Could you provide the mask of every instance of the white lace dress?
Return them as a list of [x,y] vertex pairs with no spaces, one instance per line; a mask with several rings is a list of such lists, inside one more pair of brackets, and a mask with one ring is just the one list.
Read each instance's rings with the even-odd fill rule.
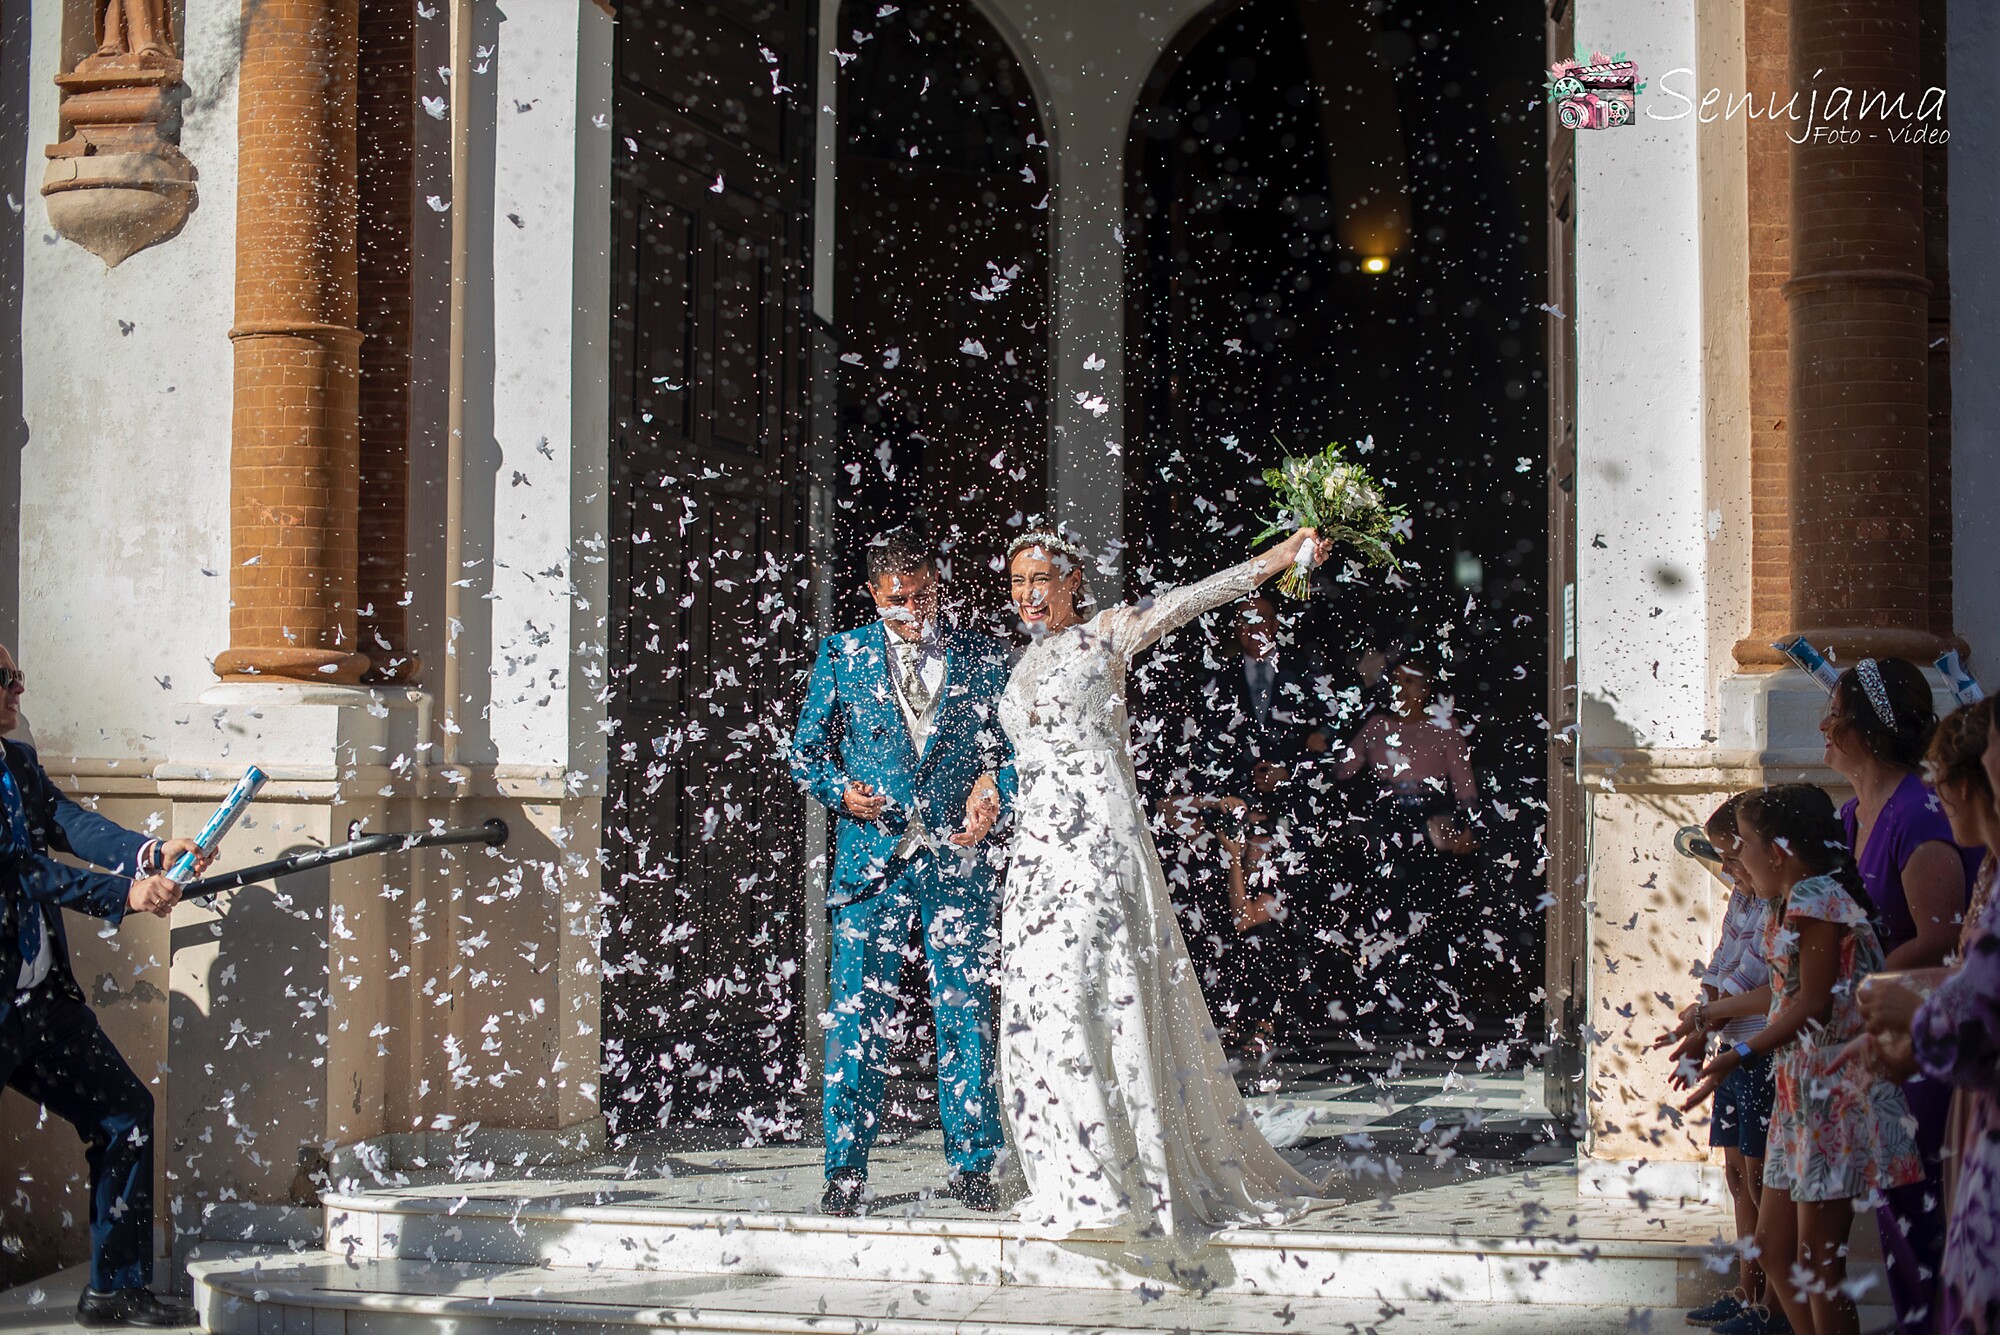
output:
[[999,1063],[1004,1109],[1029,1190],[1019,1217],[1047,1237],[1108,1230],[1116,1236],[1185,1238],[1228,1223],[1280,1223],[1305,1209],[1321,1186],[1290,1166],[1258,1131],[1229,1070],[1172,908],[1130,759],[1125,691],[1128,663],[1165,633],[1256,588],[1256,564],[1251,561],[1138,606],[1109,607],[1090,621],[1040,638],[1020,658],[999,704],[1000,720],[1014,746],[1020,783],[1004,901]]

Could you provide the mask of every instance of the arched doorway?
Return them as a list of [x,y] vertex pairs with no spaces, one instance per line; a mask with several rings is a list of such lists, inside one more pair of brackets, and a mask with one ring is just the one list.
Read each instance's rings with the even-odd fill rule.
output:
[[834,528],[843,571],[836,606],[872,616],[858,594],[860,549],[880,527],[922,518],[951,552],[959,594],[991,610],[1000,585],[986,564],[1028,515],[1045,510],[1048,491],[1048,146],[1024,71],[1001,37],[968,0],[934,0],[897,6],[847,0],[836,39],[841,66],[834,309],[839,343],[840,490]]
[[[1488,828],[1479,867],[1457,870],[1474,888],[1423,886],[1440,925],[1412,932],[1409,945],[1371,962],[1330,946],[1322,970],[1359,972],[1319,1038],[1334,1048],[1392,1031],[1445,1058],[1541,1036],[1543,836],[1546,790],[1546,411],[1542,382],[1543,118],[1530,104],[1544,33],[1536,0],[1452,8],[1449,23],[1348,0],[1236,0],[1215,6],[1189,27],[1147,81],[1128,152],[1129,222],[1127,533],[1135,572],[1168,581],[1241,558],[1269,506],[1256,475],[1288,452],[1374,438],[1364,463],[1392,484],[1416,521],[1405,580],[1339,583],[1295,616],[1298,651],[1316,650],[1351,733],[1382,688],[1363,670],[1365,650],[1430,659],[1470,736]],[[1163,717],[1181,713],[1203,665],[1235,651],[1225,624],[1153,682],[1153,706]],[[1402,1015],[1387,974],[1419,970],[1453,984]],[[1374,869],[1357,860],[1335,884],[1361,884]],[[1360,797],[1342,814],[1367,819]],[[1352,941],[1355,922],[1331,930]]]

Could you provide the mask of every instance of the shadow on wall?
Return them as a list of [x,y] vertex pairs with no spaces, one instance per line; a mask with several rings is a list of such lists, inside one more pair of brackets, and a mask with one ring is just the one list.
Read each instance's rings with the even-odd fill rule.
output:
[[[1578,747],[1584,769],[1595,781],[1622,791],[1626,785],[1639,785],[1655,777],[1655,769],[1648,756],[1645,740],[1634,726],[1620,717],[1615,696],[1583,691],[1580,696]],[[1679,810],[1681,800],[1676,795],[1640,791],[1624,793],[1629,801],[1662,815]]]
[[[21,461],[28,437],[23,394],[22,329],[26,201],[9,193],[9,207],[0,211],[0,642],[18,648]],[[9,3],[0,12],[0,162],[21,163],[28,161],[28,149],[33,5]]]
[[[178,925],[172,933],[176,983],[169,1001],[169,1056],[174,1069],[160,1155],[172,1177],[167,1199],[155,1207],[176,1228],[199,1228],[204,1207],[231,1201],[283,1201],[295,1168],[298,1147],[319,1142],[325,1122],[330,874],[324,867],[224,895],[216,920]],[[271,856],[283,857],[317,845],[292,841]],[[271,1077],[283,1071],[304,1077],[295,1085]]]
[[[457,753],[462,762],[477,763],[494,759],[489,720],[494,650],[494,532],[497,480],[502,461],[494,396],[496,367],[495,246],[499,88],[497,79],[474,79],[469,89],[467,175],[462,197],[451,200],[451,209],[464,211],[462,222],[467,240],[462,389],[464,396],[460,569],[443,571],[446,582],[460,586],[457,627],[447,623],[442,629],[447,654],[456,656],[458,701],[441,701],[459,730]],[[490,68],[498,67],[505,14],[495,5],[476,7],[474,48],[492,53]]]

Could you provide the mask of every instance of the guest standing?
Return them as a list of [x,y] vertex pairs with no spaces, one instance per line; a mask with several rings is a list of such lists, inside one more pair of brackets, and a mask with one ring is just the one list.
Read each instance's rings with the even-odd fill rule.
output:
[[[1825,762],[1850,782],[1857,795],[1842,808],[1841,819],[1872,907],[1890,971],[1940,966],[1956,944],[1967,896],[1985,851],[1955,844],[1947,816],[1917,771],[1937,723],[1930,686],[1917,666],[1900,659],[1864,659],[1841,674],[1821,727],[1826,739]],[[1944,1240],[1942,1146],[1951,1094],[1943,1083],[1923,1077],[1906,1088],[1925,1171],[1923,1180],[1891,1193],[1877,1215],[1899,1329],[1912,1335],[1930,1330]]]
[[[1472,824],[1479,801],[1468,745],[1446,702],[1434,700],[1431,669],[1413,658],[1394,669],[1389,712],[1370,715],[1336,765],[1335,776],[1344,780],[1368,770],[1379,785],[1374,819],[1366,829],[1374,879],[1362,887],[1363,938],[1358,947],[1392,1012],[1414,1011],[1438,1026],[1440,1006],[1462,1018],[1462,998],[1450,980],[1463,977],[1453,956],[1476,932],[1474,867],[1467,859],[1479,848]],[[1382,975],[1396,977],[1392,987]]]
[[[84,1142],[89,1173],[91,1263],[75,1319],[86,1328],[188,1326],[198,1318],[191,1305],[153,1294],[153,1096],[105,1035],[72,971],[62,909],[106,919],[115,929],[129,911],[170,915],[181,887],[159,870],[198,848],[190,839],[162,842],[123,828],[67,800],[44,773],[33,748],[8,738],[0,765],[0,1089],[12,1088],[73,1125]],[[26,680],[7,649],[0,647],[0,735],[15,732]],[[70,853],[105,870],[93,871],[56,862],[50,852]]]
[[1744,798],[1738,809],[1739,861],[1760,897],[1772,903],[1763,941],[1770,972],[1768,1022],[1759,1034],[1720,1049],[1702,1072],[1703,1082],[1686,1105],[1690,1109],[1712,1095],[1730,1074],[1765,1054],[1774,1054],[1774,1093],[1756,1241],[1767,1279],[1792,1329],[1804,1335],[1856,1335],[1859,1317],[1847,1288],[1846,1252],[1856,1200],[1921,1180],[1922,1173],[1903,1096],[1895,1084],[1854,1063],[1836,1068],[1835,1057],[1864,1027],[1855,992],[1860,980],[1882,968],[1883,953],[1830,799],[1820,788],[1795,783],[1761,790]]
[[1946,1335],[1983,1335],[2000,1330],[2000,1185],[2000,1018],[2000,907],[1992,893],[2000,860],[2000,810],[1996,810],[1995,776],[2000,774],[2000,733],[1993,701],[1986,700],[1955,712],[1942,723],[1930,747],[1926,765],[1960,844],[1981,844],[1988,849],[1971,897],[1954,968],[1920,971],[1909,979],[1917,988],[1882,984],[1865,989],[1860,999],[1879,1064],[1899,1075],[1920,1071],[1954,1086],[1944,1145],[1946,1242],[1939,1287],[1940,1329]]

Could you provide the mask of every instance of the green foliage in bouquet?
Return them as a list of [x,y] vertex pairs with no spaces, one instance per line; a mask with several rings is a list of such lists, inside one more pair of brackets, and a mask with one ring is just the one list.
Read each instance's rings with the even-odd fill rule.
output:
[[[1358,464],[1348,461],[1337,441],[1315,455],[1285,458],[1279,466],[1263,471],[1262,478],[1272,490],[1279,512],[1255,541],[1259,543],[1301,528],[1313,528],[1320,537],[1350,544],[1367,566],[1398,565],[1393,547],[1407,538],[1412,529],[1405,508],[1387,504],[1382,487]],[[1310,568],[1295,566],[1279,579],[1279,589],[1297,600],[1309,598]]]

